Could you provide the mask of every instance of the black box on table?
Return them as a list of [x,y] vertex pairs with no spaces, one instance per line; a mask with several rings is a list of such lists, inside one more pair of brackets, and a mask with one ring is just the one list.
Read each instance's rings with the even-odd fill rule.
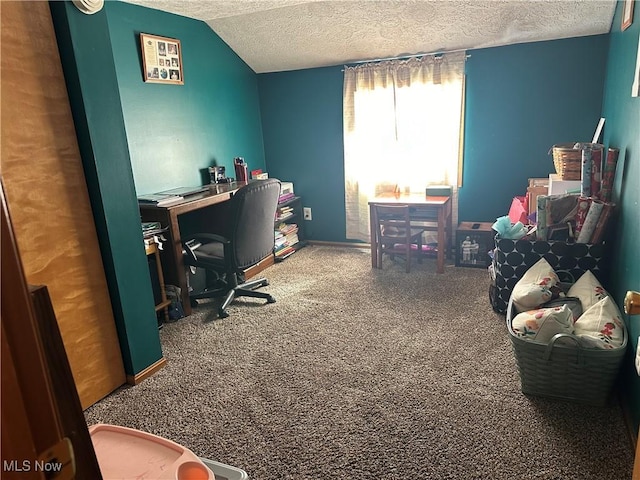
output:
[[494,236],[496,232],[492,228],[492,222],[461,222],[458,226],[456,233],[456,266],[480,268],[487,268],[491,262],[491,258],[489,253],[494,247]]

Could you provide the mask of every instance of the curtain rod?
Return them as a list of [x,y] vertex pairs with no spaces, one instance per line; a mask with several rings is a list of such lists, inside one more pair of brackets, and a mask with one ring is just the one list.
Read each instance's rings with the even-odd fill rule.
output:
[[[396,60],[401,60],[420,57],[427,56],[433,56],[442,55],[450,53],[455,53],[465,51],[468,49],[457,49],[455,50],[445,51],[441,51],[428,53],[424,53],[408,55],[392,57],[374,59],[351,62],[352,64],[374,63],[378,62]],[[465,57],[466,58],[472,57],[468,53]]]

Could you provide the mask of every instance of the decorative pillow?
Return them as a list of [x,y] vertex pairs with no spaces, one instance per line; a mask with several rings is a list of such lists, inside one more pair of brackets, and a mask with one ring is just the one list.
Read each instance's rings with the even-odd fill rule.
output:
[[546,302],[552,299],[553,295],[552,289],[559,281],[558,276],[548,262],[543,257],[540,260],[528,269],[520,280],[516,284],[512,292],[513,304],[517,312],[521,312],[537,308]]
[[587,269],[580,277],[570,288],[567,295],[571,297],[575,297],[579,298],[582,304],[583,311],[585,311],[607,296],[608,294],[591,271]]
[[574,324],[574,334],[579,337],[586,346],[604,349],[612,349],[621,347],[623,342],[625,325],[621,318],[620,312],[617,306],[610,296],[606,296],[583,313]]
[[573,316],[571,310],[567,304],[561,306],[532,310],[520,313],[512,320],[512,329],[515,335],[520,338],[543,343],[548,343],[556,334],[560,333],[573,334]]

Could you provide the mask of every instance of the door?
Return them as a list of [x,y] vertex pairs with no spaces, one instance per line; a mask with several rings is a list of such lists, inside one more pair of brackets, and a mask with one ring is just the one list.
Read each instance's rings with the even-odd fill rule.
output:
[[3,178],[7,201],[26,278],[29,285],[47,285],[82,406],[86,408],[125,383],[125,373],[93,218],[48,2],[1,2],[1,155],[0,172]]
[[100,470],[80,404],[46,288],[40,287],[28,291],[5,201],[4,191],[0,182],[2,290],[1,307],[1,377],[2,399],[1,405],[2,479],[34,479],[55,478],[62,480],[74,478],[101,479]]

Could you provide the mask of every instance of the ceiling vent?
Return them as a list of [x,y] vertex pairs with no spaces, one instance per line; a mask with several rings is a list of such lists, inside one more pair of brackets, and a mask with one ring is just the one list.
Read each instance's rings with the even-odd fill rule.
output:
[[101,10],[104,4],[104,0],[73,0],[73,4],[84,14],[93,14]]

